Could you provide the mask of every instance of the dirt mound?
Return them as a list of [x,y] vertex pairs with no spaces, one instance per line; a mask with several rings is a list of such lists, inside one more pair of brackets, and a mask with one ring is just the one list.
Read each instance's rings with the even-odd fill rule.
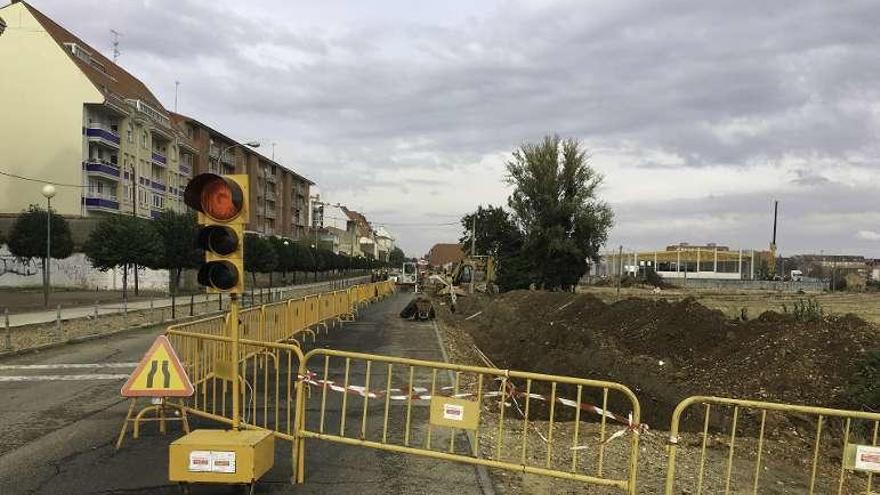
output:
[[[646,421],[667,423],[673,407],[685,396],[703,394],[838,407],[853,407],[847,402],[846,391],[861,355],[877,346],[878,328],[852,315],[803,322],[786,315],[768,312],[748,322],[727,319],[721,312],[709,309],[690,298],[679,301],[626,299],[608,305],[592,295],[535,291],[515,291],[489,298],[485,296],[462,298],[457,315],[443,315],[469,332],[478,346],[500,367],[615,381],[629,385],[641,399]],[[468,320],[464,319],[482,310],[481,314]]]

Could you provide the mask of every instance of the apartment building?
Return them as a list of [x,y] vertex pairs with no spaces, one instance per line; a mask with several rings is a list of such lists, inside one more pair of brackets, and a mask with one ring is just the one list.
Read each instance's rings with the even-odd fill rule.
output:
[[238,142],[219,131],[191,117],[172,113],[172,123],[185,138],[185,143],[194,150],[192,161],[195,173],[248,174],[250,213],[248,230],[255,233],[298,239],[304,237],[308,224],[308,200],[310,188],[314,183],[253,149],[245,142]]
[[[25,2],[17,1],[0,9],[6,28],[0,37],[0,58],[3,62],[3,75],[0,79],[0,107],[7,118],[0,119],[0,158],[3,170],[14,175],[52,181],[59,184],[53,206],[60,214],[86,217],[117,213],[133,213],[143,217],[154,217],[165,208],[183,210],[182,191],[193,172],[186,162],[187,150],[172,127],[169,114],[149,89],[139,80]],[[41,182],[10,180],[0,181],[0,212],[15,213],[43,200],[40,194]]]
[[263,234],[299,238],[305,234],[308,222],[308,196],[312,182],[194,118],[169,112],[144,83],[24,1],[16,1],[0,9],[0,21],[5,27],[0,34],[0,59],[3,65],[0,87],[0,167],[6,174],[39,180],[31,181],[6,176],[0,179],[0,213],[16,213],[35,203],[44,204],[39,179],[58,184],[53,210],[70,217],[91,217],[120,213],[152,218],[166,208],[184,212],[183,191],[192,175],[205,172],[248,174],[251,204],[249,230]]

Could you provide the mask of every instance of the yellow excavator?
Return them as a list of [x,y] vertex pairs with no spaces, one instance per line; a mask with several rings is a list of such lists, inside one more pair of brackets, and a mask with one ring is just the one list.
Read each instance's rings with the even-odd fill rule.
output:
[[469,256],[457,263],[448,275],[442,274],[434,274],[428,279],[441,285],[440,289],[435,293],[439,296],[449,295],[451,306],[454,312],[457,297],[472,294],[476,292],[493,293],[497,291],[496,280],[495,261],[492,256]]

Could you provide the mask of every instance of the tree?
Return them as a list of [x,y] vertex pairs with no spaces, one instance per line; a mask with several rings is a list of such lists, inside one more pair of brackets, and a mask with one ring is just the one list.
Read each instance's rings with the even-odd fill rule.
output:
[[388,257],[388,262],[390,266],[395,267],[401,267],[406,258],[404,251],[400,247],[395,246],[389,254]]
[[172,272],[171,292],[172,296],[176,295],[179,288],[181,275],[184,269],[198,268],[203,258],[203,252],[196,247],[196,238],[198,230],[198,226],[195,214],[189,213],[180,213],[170,210],[165,210],[152,223],[161,240],[161,248],[158,259],[156,261],[155,268],[166,269]]
[[93,267],[101,271],[105,271],[119,267],[123,267],[123,298],[127,297],[128,266],[136,266],[157,267],[164,251],[164,247],[152,221],[127,215],[111,215],[102,220],[91,233],[83,248]]
[[490,205],[485,208],[481,206],[473,213],[464,216],[461,220],[463,231],[460,242],[464,251],[469,253],[471,246],[471,238],[476,216],[476,236],[475,245],[476,253],[480,255],[490,255],[495,259],[497,277],[496,281],[500,289],[504,291],[529,287],[531,280],[529,261],[522,256],[523,235],[508,212],[502,208]]
[[278,256],[271,242],[255,234],[245,234],[244,251],[244,269],[252,274],[253,287],[257,286],[256,277],[256,272],[269,273],[275,269],[278,263]]
[[[47,212],[36,205],[30,205],[28,209],[20,214],[16,219],[10,231],[8,242],[8,247],[12,255],[24,262],[28,262],[35,258],[41,259],[45,273],[47,230]],[[51,258],[60,259],[69,257],[73,251],[73,243],[68,222],[59,214],[51,213]]]
[[297,242],[296,247],[296,266],[298,271],[308,272],[315,270],[315,261],[311,249],[306,245]]
[[286,282],[287,273],[296,269],[296,245],[289,240],[279,237],[273,236],[268,238],[272,244],[278,257],[278,262],[275,269],[283,273],[283,278]]
[[562,140],[558,135],[548,135],[538,144],[525,143],[513,153],[513,159],[507,163],[507,182],[515,188],[507,203],[513,212],[513,219],[524,235],[523,255],[534,273],[535,283],[546,289],[570,289],[576,284],[587,269],[586,259],[598,260],[599,250],[607,239],[608,232],[613,223],[613,213],[609,206],[596,196],[603,177],[588,164],[588,156],[579,141],[572,139]]

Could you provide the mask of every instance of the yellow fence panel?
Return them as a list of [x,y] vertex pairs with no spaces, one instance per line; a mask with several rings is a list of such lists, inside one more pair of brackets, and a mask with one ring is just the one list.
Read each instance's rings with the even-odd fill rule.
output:
[[872,473],[854,470],[848,465],[859,449],[869,450],[878,444],[878,429],[880,414],[874,413],[715,397],[699,396],[685,399],[675,409],[670,430],[669,462],[666,483],[666,495],[730,493],[773,494],[780,493],[867,494],[874,493],[874,482]]
[[288,302],[291,319],[292,335],[306,328],[306,323],[305,299],[296,299]]
[[[635,494],[640,406],[634,394],[626,387],[617,383],[575,378],[315,348],[304,356],[299,374],[311,390],[304,396],[298,413],[297,482],[304,482],[305,439],[313,439],[400,453],[416,455],[569,480],[590,485],[616,488],[622,493]],[[607,411],[612,403],[618,407],[628,407],[630,415],[622,418]],[[624,442],[624,448],[608,448],[609,442]]]

